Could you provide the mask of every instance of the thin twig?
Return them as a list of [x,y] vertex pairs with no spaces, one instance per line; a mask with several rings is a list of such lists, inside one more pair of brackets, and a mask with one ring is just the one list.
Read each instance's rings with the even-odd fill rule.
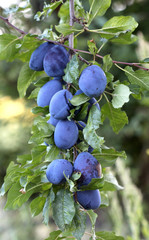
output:
[[[60,42],[51,40],[44,38],[42,40],[46,41],[59,45],[61,45],[66,48],[70,49],[73,53],[77,53],[78,52],[87,54],[91,55],[93,54],[88,51],[76,49],[72,47],[65,45]],[[138,63],[123,62],[121,61],[112,60],[113,63],[125,65],[132,66],[142,69],[146,71],[149,71],[149,68],[146,68],[138,65]],[[8,25],[12,28],[14,29],[22,35],[27,35],[28,33],[18,28],[12,24],[10,23],[8,19],[1,16],[0,17],[1,21],[2,20]],[[96,58],[97,57],[101,59],[103,59],[103,56],[102,56],[98,54],[96,54]],[[37,39],[41,41],[41,39],[37,37],[34,37]]]

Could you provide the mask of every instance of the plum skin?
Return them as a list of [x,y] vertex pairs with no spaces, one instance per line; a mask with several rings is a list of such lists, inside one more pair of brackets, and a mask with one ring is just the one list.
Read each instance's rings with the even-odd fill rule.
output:
[[60,81],[56,80],[53,80],[55,79],[49,81],[41,87],[38,93],[37,100],[37,105],[41,107],[44,107],[49,105],[52,98],[55,93],[63,89],[62,84]]
[[66,176],[66,177],[70,177],[71,176],[73,171],[73,167],[71,163],[65,159],[57,159],[55,160],[54,160],[49,164],[47,169],[46,172],[47,179],[53,184],[59,184],[65,181],[65,179],[64,172]]
[[83,208],[87,209],[88,210],[92,209],[96,209],[100,206],[101,202],[101,198],[100,193],[98,189],[94,190],[92,190],[80,191],[76,192],[77,201],[83,206]]
[[78,128],[76,124],[73,120],[69,121],[67,120],[59,120],[55,128],[54,136],[54,140],[55,144],[58,148],[64,149],[68,149],[72,147],[77,141],[78,137]]
[[89,97],[99,97],[104,91],[106,87],[107,81],[106,76],[104,72],[99,66],[95,65],[90,65],[92,66],[89,66],[82,71],[79,81],[79,86],[80,88],[84,93],[86,95]]
[[56,119],[52,116],[50,116],[50,119],[46,122],[48,123],[56,127],[56,126],[59,121],[60,120]]
[[42,71],[44,70],[43,63],[43,62],[45,55],[49,49],[50,50],[52,47],[56,46],[52,43],[46,42],[42,44],[37,48],[35,50],[32,54],[30,59],[29,66],[32,70],[38,71]]
[[59,77],[64,75],[64,69],[65,69],[67,64],[69,61],[69,56],[67,51],[64,47],[59,45],[56,45],[48,51],[47,52],[45,55],[43,62],[44,70],[48,76],[55,77]]
[[57,119],[62,120],[67,118],[68,115],[69,117],[70,112],[69,112],[71,105],[69,101],[72,97],[72,95],[69,91],[64,89],[65,90],[61,90],[55,94],[54,95],[51,100],[49,107],[49,111],[52,116]]
[[78,182],[80,186],[83,185],[87,185],[91,182],[92,178],[100,178],[100,174],[98,170],[99,163],[98,162],[90,153],[86,152],[83,152],[79,154],[75,160],[74,165],[74,171],[79,172],[77,171],[81,172],[81,176]]

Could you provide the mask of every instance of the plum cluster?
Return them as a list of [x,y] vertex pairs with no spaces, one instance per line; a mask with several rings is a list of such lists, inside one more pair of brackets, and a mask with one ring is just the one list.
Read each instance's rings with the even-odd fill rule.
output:
[[[66,66],[69,61],[69,55],[65,48],[59,45],[55,45],[51,43],[46,42],[42,44],[32,53],[29,64],[30,68],[36,71],[42,71],[44,70],[47,75],[53,78],[41,87],[37,97],[37,105],[41,107],[49,106],[50,119],[47,122],[55,127],[54,136],[54,142],[57,147],[61,149],[69,149],[80,142],[79,135],[79,131],[82,131],[86,124],[91,106],[94,104],[100,112],[100,107],[95,98],[100,96],[105,89],[107,82],[106,76],[103,70],[99,66],[95,65],[88,66],[83,70],[79,79],[79,90],[74,95],[84,94],[89,97],[87,115],[83,121],[75,120],[75,117],[72,119],[69,118],[70,112],[74,107],[70,101],[73,96],[69,90],[65,89],[65,85],[62,79]],[[81,191],[81,186],[89,184],[93,178],[101,178],[100,165],[96,159],[90,153],[94,150],[89,145],[88,152],[81,152],[76,158],[73,165],[65,159],[57,159],[52,161],[49,165],[46,172],[47,179],[53,184],[60,184],[66,181],[66,177],[70,178],[73,172],[80,172],[82,177],[77,181],[78,191],[74,194],[78,202],[86,209],[95,209],[99,207],[101,202],[100,193],[98,189],[94,190]],[[76,117],[79,112],[80,112],[81,106],[80,109],[75,110]]]

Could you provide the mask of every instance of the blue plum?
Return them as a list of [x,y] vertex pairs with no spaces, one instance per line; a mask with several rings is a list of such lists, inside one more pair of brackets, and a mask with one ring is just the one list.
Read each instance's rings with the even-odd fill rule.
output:
[[54,136],[54,141],[57,147],[63,149],[68,149],[72,147],[77,141],[78,137],[78,128],[76,124],[72,119],[71,121],[65,120],[60,120],[57,124],[55,129]]
[[40,71],[44,70],[43,65],[43,60],[45,56],[45,55],[47,52],[49,50],[55,46],[53,43],[46,42],[42,44],[36,49],[35,50],[32,54],[30,59],[29,66],[32,70],[39,71]]
[[59,120],[54,118],[53,116],[50,116],[50,119],[46,122],[50,124],[51,124],[56,127],[57,124]]
[[44,70],[48,76],[55,77],[63,76],[64,74],[64,69],[65,69],[67,64],[69,61],[69,56],[67,51],[64,47],[59,45],[55,45],[54,47],[49,50],[46,54],[44,58],[43,64],[44,68]]
[[83,152],[79,154],[75,160],[74,165],[74,171],[79,172],[81,172],[81,176],[78,182],[80,186],[83,185],[88,185],[92,179],[93,178],[98,178],[102,177],[100,176],[101,174],[99,170],[99,165],[100,165],[96,159],[90,153],[86,152]]
[[86,124],[82,121],[78,121],[77,125],[79,130],[81,130],[81,131],[85,128]]
[[99,66],[95,65],[90,65],[92,66],[89,66],[82,71],[79,81],[79,86],[80,88],[84,93],[86,95],[89,97],[98,97],[104,92],[107,82],[106,76],[104,72]]
[[49,181],[50,182],[54,184],[59,184],[65,181],[65,179],[64,172],[66,176],[66,177],[70,177],[73,171],[73,167],[71,163],[68,161],[64,159],[55,159],[57,160],[53,160],[49,165],[46,171],[46,174],[47,178]]
[[[91,104],[88,106],[88,110],[90,110],[90,109],[95,102],[96,102],[98,101],[94,98],[91,98],[88,102]],[[95,106],[98,107],[96,108],[100,110],[100,107],[98,103],[95,104]]]
[[61,120],[66,119],[68,115],[69,117],[70,111],[69,113],[71,105],[69,101],[73,96],[72,95],[69,91],[64,89],[60,91],[55,94],[54,95],[51,100],[49,107],[50,114],[55,118]]
[[98,189],[94,190],[80,191],[76,192],[77,201],[82,205],[82,207],[88,210],[91,209],[96,209],[100,206],[101,202],[101,198],[100,193]]
[[41,87],[37,97],[37,105],[41,107],[44,107],[49,105],[52,98],[55,93],[63,89],[62,84],[60,81],[56,80],[53,80],[55,79],[49,81]]

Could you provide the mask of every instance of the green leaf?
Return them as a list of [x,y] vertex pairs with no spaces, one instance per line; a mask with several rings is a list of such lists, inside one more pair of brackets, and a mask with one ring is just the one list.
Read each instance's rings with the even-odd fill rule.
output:
[[112,95],[113,95],[112,104],[114,108],[121,108],[125,103],[129,102],[129,96],[131,93],[131,92],[128,86],[127,86],[123,84],[119,84],[114,90],[114,91]]
[[85,117],[86,118],[88,111],[89,102],[84,103],[81,107],[81,110],[79,112],[76,116],[76,120],[80,121],[84,121]]
[[105,55],[103,58],[103,70],[106,72],[108,72],[111,68],[113,64],[112,59],[110,56],[111,55]]
[[87,42],[89,50],[91,54],[96,55],[96,54],[98,50],[96,46],[96,42],[95,44],[94,40],[90,40]]
[[105,23],[102,29],[98,29],[97,32],[98,33],[99,33],[102,38],[105,38],[110,40],[113,42],[115,42],[123,44],[130,44],[136,41],[136,37],[131,33],[137,28],[138,24],[133,17],[129,16],[115,16]]
[[119,152],[112,148],[108,148],[110,149],[102,149],[102,152],[100,152],[96,150],[93,151],[92,154],[100,163],[103,168],[107,167],[111,167],[116,161],[118,157],[125,159],[127,158],[127,157],[124,151],[120,152]]
[[91,190],[102,189],[104,185],[104,178],[92,178],[91,182],[87,185],[84,185],[79,188],[84,191],[85,190]]
[[29,86],[36,78],[42,74],[42,72],[40,72],[34,71],[29,68],[29,64],[27,62],[22,68],[19,75],[17,88],[19,93],[20,97],[24,97],[26,95],[26,91]]
[[79,67],[78,60],[76,55],[73,55],[72,59],[70,61],[67,65],[65,71],[64,69],[65,75],[63,78],[63,80],[67,82],[68,83],[76,83],[76,81],[79,76]]
[[86,213],[81,211],[80,212],[80,208],[78,204],[74,205],[76,206],[76,213],[72,222],[72,234],[77,240],[81,240],[84,234],[86,227]]
[[87,213],[90,219],[92,225],[92,229],[94,229],[95,228],[96,220],[98,216],[93,210],[88,210]]
[[102,120],[105,120],[107,116],[108,120],[109,118],[110,124],[114,132],[118,134],[121,129],[126,125],[124,124],[128,124],[128,118],[125,112],[123,111],[120,110],[122,109],[117,109],[113,108],[112,104],[110,102],[106,102],[108,103],[104,104],[101,110],[102,114]]
[[66,23],[61,24],[56,26],[55,27],[57,31],[65,36],[75,32],[80,32],[81,30],[76,29],[72,27],[68,24]]
[[44,240],[58,240],[63,238],[58,238],[58,236],[63,232],[60,230],[56,230],[58,231],[54,231],[50,233],[49,237]]
[[48,196],[44,205],[43,210],[43,212],[44,222],[47,226],[49,222],[49,212],[52,205],[53,200],[54,202],[55,196],[55,195],[53,191],[53,188],[51,188]]
[[29,185],[25,193],[24,194],[21,192],[20,191],[22,188],[20,184],[20,183],[16,182],[18,183],[13,184],[13,185],[10,189],[7,196],[7,201],[5,207],[5,209],[14,209],[14,210],[22,206],[23,202],[24,204],[36,190],[37,187],[38,189],[38,186],[35,186],[32,184]]
[[42,210],[44,206],[46,199],[45,197],[39,197],[41,196],[38,197],[33,200],[32,201],[30,205],[30,206],[32,217],[37,216]]
[[100,240],[124,240],[124,238],[120,236],[115,236],[117,235],[113,232],[110,232],[102,231],[100,232],[96,232],[96,238]]
[[140,63],[149,63],[149,58],[146,58],[142,60],[141,59]]
[[103,16],[107,10],[110,6],[111,4],[111,0],[89,0],[90,6],[89,17],[88,26],[90,25],[93,19],[97,16]]
[[36,99],[38,95],[40,88],[35,88],[31,93],[29,97],[27,98],[30,99]]
[[101,113],[98,108],[94,105],[93,105],[90,110],[86,127],[83,130],[84,138],[87,142],[92,148],[97,149],[100,151],[101,150],[101,146],[104,142],[104,141],[103,137],[98,136],[95,130],[99,128],[99,124],[101,123]]
[[43,157],[46,153],[46,146],[44,146],[40,145],[42,146],[37,146],[33,148],[32,148],[31,152],[32,158],[32,160],[33,158],[32,163],[36,165],[40,163]]
[[3,34],[1,35],[0,36],[0,60],[13,61],[15,58],[15,56],[20,49],[16,47],[19,45],[17,44],[21,44],[21,40],[17,37],[13,35],[7,34]]
[[108,207],[109,205],[109,200],[108,196],[106,192],[101,191],[100,193],[101,197],[101,203],[100,207]]
[[62,3],[62,0],[60,0],[53,3],[49,4],[48,4],[44,2],[43,12],[42,10],[42,12],[38,11],[34,17],[34,18],[36,21],[40,21],[42,18],[42,20],[46,17],[51,15],[54,10]]
[[119,184],[117,181],[117,180],[113,174],[111,173],[107,173],[109,174],[105,174],[104,177],[104,184],[102,188],[101,187],[100,191],[112,191],[119,190],[123,190],[124,188],[120,185]]
[[84,103],[88,101],[90,98],[83,93],[81,93],[81,94],[73,96],[73,97],[70,101],[73,106],[79,106]]
[[131,67],[127,66],[124,70],[126,75],[131,83],[131,84],[135,84],[136,86],[136,84],[140,86],[142,90],[149,90],[149,72],[141,70],[133,71],[133,69]]
[[112,33],[115,33],[123,31],[128,31],[128,30],[132,32],[137,28],[138,24],[133,17],[129,16],[116,16],[112,18],[105,23],[102,29],[104,31]]
[[52,205],[53,205],[53,217],[55,222],[59,228],[60,228],[63,232],[66,226],[67,225],[71,224],[72,221],[75,214],[75,210],[74,201],[73,197],[68,190],[62,189],[61,189],[57,192],[55,200]]
[[52,146],[50,149],[50,151],[49,149],[45,157],[46,162],[50,162],[56,159],[60,151],[60,149],[56,146]]
[[49,113],[49,106],[44,106],[46,107],[36,107],[32,108],[32,113],[34,114],[43,113],[45,115]]

